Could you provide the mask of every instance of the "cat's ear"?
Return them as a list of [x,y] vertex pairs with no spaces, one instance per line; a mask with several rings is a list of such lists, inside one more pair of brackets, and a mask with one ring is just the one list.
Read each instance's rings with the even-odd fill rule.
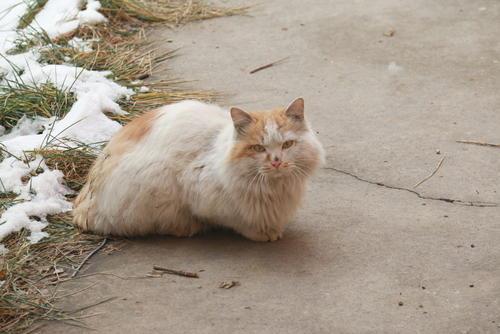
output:
[[234,126],[236,130],[239,134],[244,134],[246,129],[253,121],[253,119],[251,115],[244,111],[238,108],[234,107],[230,109],[230,111],[231,117],[233,121]]
[[286,116],[295,121],[303,121],[304,119],[304,102],[303,98],[297,98],[291,103],[289,105],[285,110],[285,112]]

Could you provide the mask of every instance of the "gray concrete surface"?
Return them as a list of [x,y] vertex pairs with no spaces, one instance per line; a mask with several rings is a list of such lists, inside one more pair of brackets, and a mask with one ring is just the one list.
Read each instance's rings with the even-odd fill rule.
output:
[[[455,140],[470,139],[500,143],[500,2],[493,0],[427,0],[323,1],[278,0],[263,2],[246,17],[232,17],[190,24],[174,31],[158,28],[150,35],[163,49],[181,47],[181,55],[170,62],[172,72],[183,78],[200,79],[194,86],[230,93],[224,104],[234,104],[251,109],[285,104],[297,96],[304,96],[308,115],[328,152],[328,164],[313,181],[304,207],[280,242],[263,244],[250,242],[230,233],[215,233],[190,239],[154,238],[128,241],[120,251],[94,258],[85,273],[106,272],[128,277],[146,275],[154,264],[200,272],[200,280],[169,276],[157,279],[121,279],[111,276],[98,275],[68,283],[63,289],[70,291],[96,283],[94,287],[66,300],[63,304],[70,309],[114,296],[115,300],[88,310],[87,314],[105,312],[86,321],[100,333],[500,333],[500,207],[468,206],[425,197],[453,199],[480,204],[484,202],[500,203],[500,149],[458,144]],[[416,189],[420,195],[391,187],[412,188],[414,184],[429,174],[444,155],[446,160],[436,175]],[[51,323],[43,333],[80,333],[82,329]],[[249,70],[287,56],[287,62],[251,75]],[[218,283],[227,280],[237,280],[242,284],[229,290],[218,289]],[[391,28],[396,30],[393,37],[383,36]],[[393,61],[398,67],[394,71],[388,66]],[[361,179],[335,170],[343,170]]]

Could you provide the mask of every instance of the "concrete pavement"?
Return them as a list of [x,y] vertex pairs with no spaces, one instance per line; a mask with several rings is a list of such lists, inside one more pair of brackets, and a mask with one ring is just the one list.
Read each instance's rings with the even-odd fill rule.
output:
[[[155,279],[122,279],[107,275],[97,275],[66,284],[68,291],[96,283],[94,287],[63,302],[70,309],[116,295],[115,300],[90,309],[86,313],[105,312],[86,321],[100,333],[500,333],[500,206],[487,207],[500,201],[500,149],[460,144],[456,140],[477,140],[500,143],[500,3],[493,0],[431,0],[322,1],[277,0],[264,2],[251,11],[251,16],[223,18],[190,24],[174,31],[158,28],[151,33],[151,39],[166,49],[180,47],[182,55],[169,62],[178,77],[200,79],[196,86],[228,93],[224,105],[237,105],[250,110],[285,104],[299,96],[305,97],[306,111],[328,153],[327,165],[312,182],[305,205],[280,242],[256,244],[224,231],[190,239],[154,238],[127,241],[121,251],[94,257],[85,273],[105,272],[127,277],[145,275],[155,265],[200,272],[199,280],[169,276]],[[44,328],[43,333],[79,333],[83,330],[55,323]],[[250,75],[249,70],[285,57],[290,57],[281,64]],[[431,179],[414,189],[414,185],[432,172],[444,156],[443,165]],[[218,288],[220,281],[237,280],[241,285],[228,290]]]

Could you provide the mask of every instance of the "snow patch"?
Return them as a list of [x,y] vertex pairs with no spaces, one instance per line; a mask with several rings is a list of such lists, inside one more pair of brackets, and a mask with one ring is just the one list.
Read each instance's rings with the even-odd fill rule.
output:
[[84,40],[80,38],[75,36],[70,40],[68,42],[69,46],[81,52],[89,52],[93,51],[92,44],[93,41],[94,43],[94,40]]
[[14,47],[14,43],[18,36],[16,29],[18,27],[21,18],[27,10],[28,6],[27,1],[23,0],[1,0],[0,3],[0,54]]
[[[38,116],[34,118],[29,118],[24,115],[17,123],[16,126],[11,129],[9,133],[0,137],[0,142],[20,136],[30,135],[30,134],[43,132],[55,119],[54,117],[48,118]],[[5,133],[5,128],[3,130]]]
[[[10,234],[24,228],[30,231],[29,241],[35,243],[48,235],[43,230],[47,225],[47,215],[65,212],[72,209],[72,204],[64,197],[73,192],[63,184],[63,173],[58,170],[50,170],[45,164],[41,156],[35,156],[24,152],[41,148],[54,142],[60,145],[75,146],[75,142],[90,144],[106,141],[121,128],[120,124],[108,118],[104,113],[125,114],[116,102],[119,98],[127,98],[135,92],[108,79],[112,72],[104,71],[90,71],[70,65],[43,65],[38,62],[40,48],[16,55],[5,55],[7,51],[13,48],[20,35],[17,29],[20,19],[28,8],[26,0],[0,0],[0,81],[10,80],[13,85],[18,79],[26,85],[40,85],[50,83],[61,90],[74,93],[76,101],[63,119],[37,117],[30,119],[24,117],[18,121],[17,125],[6,134],[4,128],[0,128],[0,144],[8,153],[0,163],[0,192],[17,194],[17,202],[4,211],[0,219],[0,241]],[[98,0],[48,0],[44,7],[36,16],[31,27],[27,28],[24,32],[45,30],[51,39],[75,31],[80,24],[94,24],[107,21],[105,17],[97,10],[102,6]],[[91,42],[74,37],[69,43],[73,47],[85,52],[91,50]],[[5,247],[0,243],[0,252],[5,251]],[[82,6],[86,1],[86,8],[82,11]]]
[[36,16],[33,24],[33,28],[38,31],[43,30],[47,33],[50,38],[53,38],[73,32],[82,24],[94,24],[108,21],[102,14],[97,11],[101,6],[100,2],[95,0],[87,0],[87,5],[85,10],[81,10],[82,4],[82,0],[49,0],[41,11]]
[[[26,163],[20,161],[13,157],[5,158],[0,164],[0,174],[2,177],[2,191],[7,192],[14,192],[20,195],[16,198],[26,200],[8,208],[2,215],[0,219],[0,241],[11,233],[19,231],[23,228],[30,230],[31,234],[29,239],[32,243],[37,242],[47,235],[47,234],[41,230],[47,226],[46,217],[50,214],[54,214],[71,210],[71,203],[67,201],[64,196],[73,193],[70,189],[66,187],[62,184],[63,173],[58,170],[49,170],[43,161],[42,157],[38,156],[33,160]],[[22,182],[21,177],[30,175],[33,175],[28,182]],[[36,173],[40,171],[38,175]]]
[[[27,127],[23,125],[23,131],[17,131],[15,136],[9,134],[0,138],[0,142],[4,145],[7,151],[15,155],[20,155],[24,151],[40,148],[53,141],[57,138],[57,142],[65,139],[70,147],[72,142],[82,142],[87,144],[106,141],[122,127],[119,123],[106,117],[105,112],[121,115],[126,114],[115,101],[122,97],[128,97],[133,94],[132,90],[117,84],[106,77],[110,72],[89,71],[82,68],[63,65],[48,65],[42,66],[38,65],[33,67],[30,73],[26,73],[21,76],[21,80],[26,84],[37,85],[50,83],[61,90],[75,93],[77,100],[63,119],[56,121],[51,127],[45,122],[45,130],[40,134],[36,131],[27,131]],[[30,129],[39,129],[32,125]],[[41,124],[39,119],[37,125]]]

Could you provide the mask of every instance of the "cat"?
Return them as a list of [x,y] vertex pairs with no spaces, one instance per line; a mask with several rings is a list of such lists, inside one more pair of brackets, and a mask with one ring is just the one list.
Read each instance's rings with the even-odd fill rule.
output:
[[189,100],[165,106],[157,110],[148,112],[133,120],[113,136],[89,172],[88,180],[75,200],[74,223],[82,230],[105,235],[136,236],[151,234],[166,234],[176,236],[191,236],[215,226],[227,227],[253,241],[274,241],[281,238],[285,227],[297,210],[305,191],[306,181],[324,161],[324,150],[304,116],[304,99],[298,98],[287,107],[261,112],[246,112],[238,108],[231,108],[229,112],[217,106]]

